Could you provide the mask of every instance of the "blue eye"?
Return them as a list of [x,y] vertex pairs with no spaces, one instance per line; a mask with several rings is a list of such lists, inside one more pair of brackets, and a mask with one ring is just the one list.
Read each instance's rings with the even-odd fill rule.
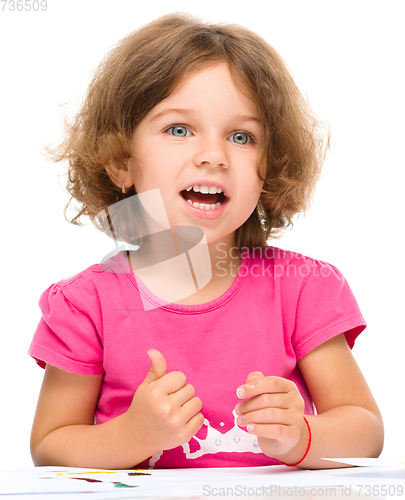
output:
[[169,128],[168,131],[172,135],[178,137],[185,137],[189,135],[189,131],[188,130],[185,126],[177,125]]
[[252,139],[249,134],[248,134],[244,132],[237,132],[230,137],[235,139],[232,142],[243,145],[248,143],[252,141]]

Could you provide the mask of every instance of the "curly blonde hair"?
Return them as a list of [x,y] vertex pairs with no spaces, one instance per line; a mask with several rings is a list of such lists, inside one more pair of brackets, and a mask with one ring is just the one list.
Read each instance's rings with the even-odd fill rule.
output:
[[67,189],[71,197],[65,209],[65,216],[72,200],[76,199],[81,205],[71,222],[78,225],[81,216],[88,216],[99,229],[104,229],[96,219],[96,215],[113,204],[136,193],[134,186],[124,195],[110,178],[106,170],[106,165],[133,157],[131,150],[131,138],[137,125],[157,104],[172,93],[186,75],[217,63],[227,64],[238,87],[255,102],[265,137],[261,150],[258,172],[264,184],[258,205],[247,221],[236,231],[235,242],[239,247],[265,246],[268,238],[278,236],[283,229],[293,224],[293,217],[309,207],[329,143],[328,129],[314,114],[296,85],[282,58],[266,41],[246,28],[231,24],[208,24],[187,14],[175,13],[161,17],[131,33],[117,44],[105,57],[94,75],[80,109],[72,123],[67,124],[65,138],[59,146],[49,150],[54,161],[68,160],[68,174]]

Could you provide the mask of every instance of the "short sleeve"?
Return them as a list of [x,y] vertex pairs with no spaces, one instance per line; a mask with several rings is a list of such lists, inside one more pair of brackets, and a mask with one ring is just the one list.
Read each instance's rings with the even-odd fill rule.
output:
[[298,360],[323,343],[337,335],[344,333],[349,347],[353,348],[355,340],[364,329],[366,324],[355,298],[346,280],[340,271],[332,265],[318,261],[313,261],[313,265],[308,267],[308,274],[303,283],[298,297],[294,330],[292,340],[297,360]]
[[42,312],[42,317],[35,332],[28,354],[34,358],[43,369],[47,363],[69,372],[86,375],[104,375],[103,362],[103,351],[102,344],[95,325],[89,313],[78,308],[72,301],[67,298],[59,284],[54,284],[41,295],[39,305]]

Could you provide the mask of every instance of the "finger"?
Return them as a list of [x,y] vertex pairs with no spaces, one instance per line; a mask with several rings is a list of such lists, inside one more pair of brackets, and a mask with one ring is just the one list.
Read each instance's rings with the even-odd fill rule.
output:
[[174,395],[179,391],[186,386],[187,382],[187,378],[183,372],[175,371],[168,373],[155,382],[159,385],[159,390],[168,395]]
[[297,423],[297,416],[295,413],[285,409],[275,408],[268,408],[254,411],[238,416],[237,420],[237,424],[242,427],[245,427],[250,424],[272,424],[289,425],[293,425]]
[[288,393],[266,393],[255,396],[242,402],[235,406],[235,413],[239,415],[253,411],[268,408],[274,408],[287,409],[293,406],[294,402],[292,396]]
[[271,376],[267,376],[250,381],[241,386],[237,390],[237,396],[241,399],[251,398],[251,397],[266,393],[285,393],[292,390],[297,387],[293,382],[287,379],[281,377]]
[[[248,433],[257,436],[259,439],[259,443],[262,450],[263,450],[263,446],[272,453],[280,456],[286,453],[296,446],[301,436],[301,429],[297,426],[291,426],[279,424],[249,424],[246,429]],[[261,440],[265,438],[265,443]]]
[[186,427],[188,432],[190,436],[194,436],[200,429],[203,425],[204,421],[204,417],[201,413],[197,413],[187,422]]
[[246,429],[249,434],[252,434],[257,436],[275,440],[280,442],[285,440],[288,438],[288,434],[291,430],[291,426],[287,425],[277,424],[252,424],[254,423],[248,425]]
[[147,353],[151,361],[151,365],[150,369],[142,383],[145,384],[149,384],[159,379],[165,375],[167,371],[166,361],[162,354],[158,351],[154,349],[150,349]]
[[195,397],[188,401],[182,406],[181,411],[185,421],[187,422],[190,420],[201,411],[203,405],[201,399],[197,397]]
[[170,397],[171,399],[174,403],[175,404],[179,406],[183,406],[186,402],[193,398],[195,394],[195,388],[190,384],[186,384],[178,390],[172,393],[170,393]]
[[260,372],[256,371],[258,372],[251,372],[248,376],[246,382],[247,382],[251,381],[255,379],[264,377],[264,375]]

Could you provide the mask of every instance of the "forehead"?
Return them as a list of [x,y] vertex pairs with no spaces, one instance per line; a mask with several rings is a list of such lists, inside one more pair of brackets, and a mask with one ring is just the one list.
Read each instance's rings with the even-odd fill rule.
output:
[[183,77],[175,88],[168,97],[158,103],[152,110],[150,114],[152,119],[168,108],[185,108],[190,107],[203,110],[210,106],[217,106],[218,113],[232,111],[236,114],[243,114],[258,118],[257,107],[250,96],[234,78],[227,64],[220,63],[196,70]]

